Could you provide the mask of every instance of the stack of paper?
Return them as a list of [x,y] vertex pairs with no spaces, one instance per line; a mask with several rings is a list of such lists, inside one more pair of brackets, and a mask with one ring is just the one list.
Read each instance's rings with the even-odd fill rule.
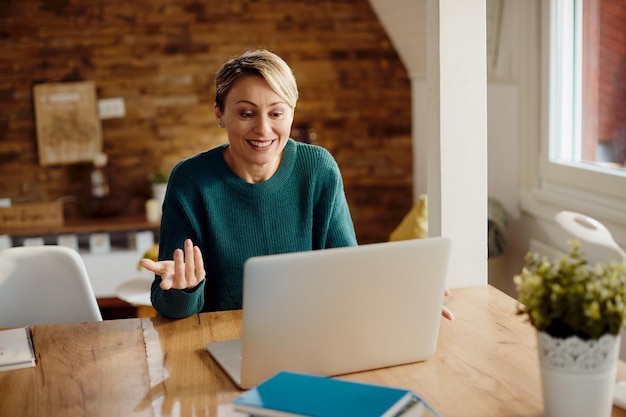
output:
[[27,327],[13,329],[0,331],[0,371],[5,371],[36,366],[36,359],[30,329]]

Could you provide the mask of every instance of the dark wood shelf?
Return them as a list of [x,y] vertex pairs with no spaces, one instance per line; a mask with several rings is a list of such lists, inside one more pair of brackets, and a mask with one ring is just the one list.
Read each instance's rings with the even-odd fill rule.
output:
[[45,227],[10,229],[6,229],[0,230],[0,234],[8,234],[12,236],[21,236],[44,235],[79,233],[110,232],[119,232],[137,230],[158,230],[160,224],[147,221],[145,215],[136,215],[132,216],[119,216],[107,218],[77,218],[65,219],[64,224],[56,227]]

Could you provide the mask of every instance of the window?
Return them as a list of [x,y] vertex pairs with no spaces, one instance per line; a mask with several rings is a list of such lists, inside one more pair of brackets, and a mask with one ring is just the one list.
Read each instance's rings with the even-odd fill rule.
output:
[[544,85],[547,94],[546,125],[542,149],[540,173],[542,189],[552,194],[563,195],[617,212],[624,212],[626,192],[626,45],[623,28],[626,22],[626,6],[622,0],[549,0],[548,23],[544,24],[548,36],[542,40],[549,52],[543,55],[548,59],[548,65],[545,69],[547,81]]

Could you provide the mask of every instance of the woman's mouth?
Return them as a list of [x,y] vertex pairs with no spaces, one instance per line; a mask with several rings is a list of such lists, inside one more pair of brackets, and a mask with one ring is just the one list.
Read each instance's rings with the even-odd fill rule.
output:
[[273,144],[275,140],[263,141],[249,140],[248,142],[252,147],[261,149],[266,148],[267,148]]

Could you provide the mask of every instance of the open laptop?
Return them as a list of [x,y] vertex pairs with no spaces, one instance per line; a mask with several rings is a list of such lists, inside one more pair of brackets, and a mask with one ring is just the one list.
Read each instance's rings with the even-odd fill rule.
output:
[[250,258],[244,266],[243,311],[241,339],[209,343],[206,349],[238,386],[245,389],[253,387],[281,370],[332,376],[426,360],[435,355],[451,245],[450,239],[443,237],[370,244],[352,247],[274,255]]

